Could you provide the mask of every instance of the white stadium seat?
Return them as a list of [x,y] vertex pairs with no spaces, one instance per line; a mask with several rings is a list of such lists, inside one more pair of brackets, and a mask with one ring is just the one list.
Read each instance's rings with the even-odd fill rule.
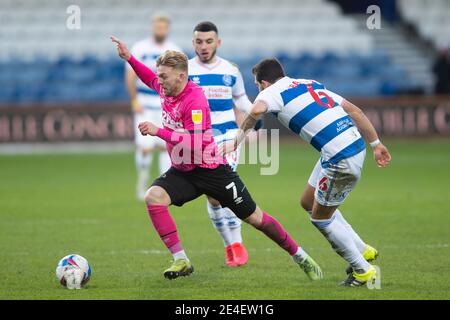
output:
[[422,36],[432,41],[436,47],[450,47],[450,39],[447,28],[445,27],[450,19],[450,0],[399,0],[398,5],[399,11],[403,14],[404,18],[417,25],[418,29]]
[[[224,55],[229,53],[247,55],[260,51],[268,53],[274,53],[282,51],[297,53],[304,51],[320,53],[337,49],[344,51],[357,48],[367,53],[374,45],[370,34],[361,33],[353,20],[343,15],[337,4],[323,0],[254,0],[250,2],[238,0],[221,1],[217,0],[174,0],[166,1],[140,0],[75,0],[81,11],[81,30],[70,30],[65,26],[68,15],[65,10],[75,1],[68,0],[0,0],[0,19],[5,22],[0,33],[3,40],[11,44],[4,49],[26,49],[28,54],[39,53],[40,47],[36,45],[27,45],[28,41],[35,44],[34,39],[45,39],[45,44],[52,48],[54,55],[67,53],[73,45],[73,52],[100,55],[108,55],[112,53],[109,44],[101,45],[110,34],[115,34],[130,43],[148,35],[151,15],[160,10],[173,18],[172,36],[186,51],[191,51],[192,28],[201,20],[210,20],[217,24],[224,41],[233,44],[223,46]],[[336,45],[336,34],[346,34],[342,42]],[[320,24],[315,23],[317,15],[322,19]],[[412,1],[420,6],[420,1]],[[434,28],[428,32],[435,34]]]

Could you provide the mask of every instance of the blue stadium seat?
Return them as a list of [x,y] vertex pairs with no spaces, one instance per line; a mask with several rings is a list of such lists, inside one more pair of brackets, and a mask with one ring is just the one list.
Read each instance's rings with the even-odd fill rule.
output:
[[18,68],[15,67],[10,65],[7,63],[4,63],[0,64],[0,81],[6,81],[4,82],[10,81],[12,80],[17,72]]
[[0,102],[3,103],[10,103],[16,101],[17,101],[17,89],[15,85],[9,81],[3,82],[5,81],[0,80]]
[[[123,82],[124,68],[124,62],[114,55],[100,59],[94,56],[89,55],[81,58],[62,56],[55,62],[50,61],[45,57],[38,57],[32,62],[17,59],[0,63],[0,102],[77,101],[99,101],[128,100],[128,95]],[[296,78],[315,79],[322,82],[330,89],[345,96],[365,96],[390,95],[417,87],[418,85],[408,80],[405,70],[391,62],[383,51],[375,51],[371,56],[364,56],[354,52],[344,55],[337,55],[331,52],[320,55],[305,53],[296,56],[289,53],[278,52],[277,57],[283,64],[288,75]],[[251,70],[261,57],[256,55],[252,57],[239,58],[230,60],[237,63],[243,75],[248,96],[253,99],[258,93]]]
[[69,69],[64,70],[64,79],[67,81],[82,84],[86,83],[90,81],[94,81],[98,78],[96,78],[97,74],[97,68],[92,68],[79,66],[77,67],[73,67]]

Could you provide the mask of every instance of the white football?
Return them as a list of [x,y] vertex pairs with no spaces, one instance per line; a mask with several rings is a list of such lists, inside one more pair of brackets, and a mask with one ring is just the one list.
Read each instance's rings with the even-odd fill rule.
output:
[[71,254],[64,257],[60,260],[57,266],[56,271],[56,275],[58,280],[61,284],[69,289],[81,289],[90,279],[92,274],[92,270],[87,259],[79,255],[75,254]]

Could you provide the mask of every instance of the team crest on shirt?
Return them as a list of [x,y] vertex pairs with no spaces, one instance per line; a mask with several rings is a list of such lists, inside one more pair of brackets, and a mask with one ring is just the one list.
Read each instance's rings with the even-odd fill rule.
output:
[[327,177],[323,177],[319,182],[318,188],[320,189],[318,190],[324,191],[328,190],[329,186],[329,179]]
[[191,116],[193,124],[201,124],[202,122],[202,110],[192,110]]
[[224,75],[222,79],[224,84],[227,86],[231,86],[232,84],[232,78],[231,76],[226,74],[227,75]]

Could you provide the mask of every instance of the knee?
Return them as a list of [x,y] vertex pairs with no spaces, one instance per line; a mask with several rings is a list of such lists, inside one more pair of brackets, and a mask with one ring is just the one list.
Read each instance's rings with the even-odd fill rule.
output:
[[213,204],[208,198],[207,205],[207,210],[210,218],[214,220],[220,220],[224,218],[224,213],[221,206],[217,205],[213,202]]
[[310,214],[312,214],[311,213],[313,209],[314,201],[315,195],[314,197],[315,192],[315,188],[313,187],[308,183],[304,191],[300,200],[300,204],[302,208]]
[[245,222],[251,225],[257,229],[261,228],[263,217],[262,211],[257,207],[256,209],[251,215],[244,219]]
[[162,188],[158,186],[152,186],[147,192],[144,198],[147,205],[170,205],[170,198],[166,191]]
[[300,201],[300,204],[302,208],[310,214],[311,214],[313,206],[313,201],[307,197],[303,196]]
[[211,197],[208,197],[207,199],[209,203],[212,207],[219,207],[221,205],[220,202],[215,199]]

